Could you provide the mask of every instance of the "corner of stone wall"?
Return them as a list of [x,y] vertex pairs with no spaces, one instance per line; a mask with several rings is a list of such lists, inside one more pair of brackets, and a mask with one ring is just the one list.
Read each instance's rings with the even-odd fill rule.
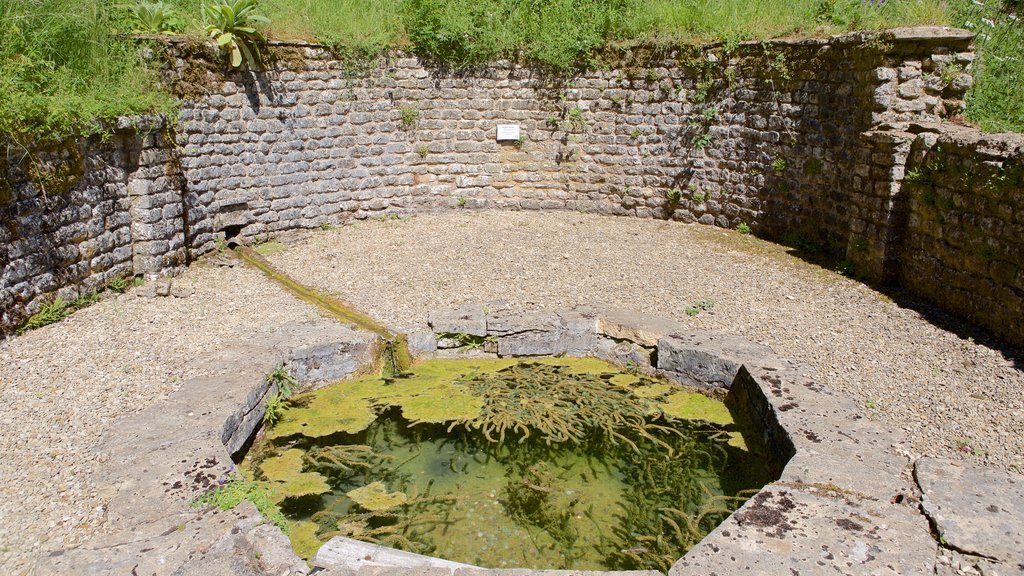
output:
[[905,201],[901,194],[906,162],[915,135],[904,131],[877,130],[864,132],[860,136],[859,160],[855,166],[852,183],[854,193],[850,195],[850,231],[844,255],[861,277],[870,282],[883,283],[895,279],[900,236],[906,218]]
[[874,125],[896,122],[925,121],[936,121],[962,114],[965,106],[965,96],[972,83],[971,69],[975,57],[973,44],[974,34],[960,29],[941,27],[921,27],[890,30],[879,33],[864,45],[879,50],[881,57],[873,74],[876,81],[874,92],[875,105],[871,120]]
[[135,170],[129,173],[127,184],[132,237],[132,265],[134,274],[152,277],[177,271],[187,263],[186,214],[185,202],[181,192],[180,171],[176,165],[177,150],[163,118],[152,118],[146,130],[137,136],[138,157]]

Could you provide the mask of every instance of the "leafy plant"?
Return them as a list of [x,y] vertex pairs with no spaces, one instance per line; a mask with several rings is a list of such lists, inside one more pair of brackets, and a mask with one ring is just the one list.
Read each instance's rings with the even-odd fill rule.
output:
[[587,127],[587,122],[583,114],[583,109],[577,106],[568,110],[566,117],[566,131],[581,133],[585,132]]
[[776,157],[772,160],[771,165],[772,169],[777,172],[782,172],[787,168],[787,164],[786,160],[782,157]]
[[492,335],[486,336],[478,336],[466,333],[460,332],[458,333],[439,333],[438,338],[450,339],[456,341],[457,347],[469,350],[474,350],[483,348],[485,344],[493,344],[497,342],[497,337]]
[[749,235],[752,231],[749,225],[741,222],[736,229],[737,232],[743,235]]
[[671,205],[677,205],[680,201],[682,197],[681,191],[675,188],[673,188],[665,192],[667,202]]
[[429,148],[425,145],[421,145],[416,147],[415,152],[419,155],[421,159],[425,159],[429,153]]
[[269,386],[277,385],[279,392],[286,397],[291,396],[298,387],[298,382],[296,378],[290,374],[283,363],[266,375],[265,380]]
[[269,388],[277,387],[276,393],[267,396],[263,421],[266,425],[273,426],[280,418],[281,410],[284,408],[285,402],[294,392],[298,386],[298,380],[287,371],[286,367],[282,364],[277,367],[270,373],[266,375],[265,380]]
[[267,41],[255,26],[270,24],[270,20],[260,13],[257,0],[211,0],[202,7],[208,23],[205,29],[208,36],[214,39],[221,48],[227,51],[230,65],[234,68],[239,68],[244,61],[250,69],[255,69],[261,57],[259,46]]
[[133,32],[142,33],[171,35],[178,33],[183,30],[184,24],[175,14],[172,7],[163,1],[143,2],[129,8],[134,21]]
[[630,138],[633,140],[637,140],[641,135],[641,133],[639,129],[633,129],[630,134]]
[[701,192],[695,192],[692,196],[693,201],[698,204],[703,204],[706,198],[705,193]]
[[48,303],[44,303],[36,313],[32,315],[16,330],[16,334],[21,335],[28,331],[61,321],[74,312],[92,305],[100,301],[100,296],[95,289],[80,295],[73,300],[69,302],[58,296]]
[[416,124],[419,118],[420,114],[419,110],[415,106],[409,105],[404,105],[400,107],[400,123],[402,128],[406,130],[412,129]]
[[110,280],[107,285],[107,289],[108,289],[116,293],[124,293],[132,286],[134,278],[119,276]]
[[704,299],[696,302],[686,309],[686,314],[691,317],[697,316],[703,311],[710,311],[714,306],[714,302],[708,299]]
[[951,63],[941,67],[939,74],[940,82],[945,86],[950,86],[958,79],[963,70],[963,66],[955,63]]
[[39,311],[29,317],[25,323],[16,331],[20,335],[28,331],[61,321],[68,316],[70,312],[68,302],[59,296],[50,302],[44,304],[40,307]]

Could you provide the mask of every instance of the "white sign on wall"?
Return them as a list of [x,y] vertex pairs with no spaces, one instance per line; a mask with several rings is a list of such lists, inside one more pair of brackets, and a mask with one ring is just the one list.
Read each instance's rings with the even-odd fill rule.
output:
[[496,132],[496,140],[500,142],[503,141],[515,141],[520,139],[520,126],[517,124],[498,124]]

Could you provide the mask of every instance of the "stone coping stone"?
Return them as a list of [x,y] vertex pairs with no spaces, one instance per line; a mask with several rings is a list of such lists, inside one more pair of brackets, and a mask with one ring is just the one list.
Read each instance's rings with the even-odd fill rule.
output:
[[317,573],[317,576],[665,576],[661,573],[656,571],[597,571],[563,570],[506,569],[462,568],[454,569],[439,567],[417,567],[377,566],[365,565],[354,569],[346,567],[333,567]]
[[813,491],[773,483],[753,497],[672,567],[668,576],[724,574],[756,574],[764,576],[791,576],[797,574],[905,575],[933,573],[937,554],[937,544],[928,534],[927,522],[913,507],[874,501],[831,491]]
[[436,569],[448,575],[460,568],[478,568],[471,565],[396,549],[343,537],[334,537],[324,544],[313,557],[312,562],[315,566],[325,568],[335,568],[356,574],[364,567],[388,567],[410,569]]
[[1024,574],[1024,476],[979,467],[932,457],[922,457],[915,464],[914,473],[922,492],[922,508],[945,543],[956,550],[1007,564],[1005,571],[1013,570]]

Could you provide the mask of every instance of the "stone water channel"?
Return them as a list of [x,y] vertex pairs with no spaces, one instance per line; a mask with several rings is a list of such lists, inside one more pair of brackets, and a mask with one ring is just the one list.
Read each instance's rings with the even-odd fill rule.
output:
[[[671,567],[669,574],[952,574],[949,557],[995,574],[1024,573],[1021,484],[1008,476],[931,458],[911,463],[891,449],[897,437],[877,422],[863,418],[852,402],[820,386],[805,365],[776,356],[770,349],[733,336],[689,330],[672,321],[619,310],[577,309],[526,313],[506,305],[476,305],[431,313],[429,331],[408,335],[408,352],[417,357],[466,356],[453,334],[470,334],[486,344],[471,355],[597,357],[721,394],[735,417],[753,424],[759,432],[745,439],[768,456],[781,473]],[[303,386],[332,381],[372,366],[389,344],[402,341],[389,331],[354,329],[329,319],[287,325],[265,342],[240,342],[237,349],[226,351],[211,373],[230,374],[188,381],[169,400],[121,422],[108,442],[112,464],[124,479],[107,512],[125,531],[47,557],[36,573],[233,574],[305,574],[309,571],[281,531],[265,523],[251,506],[243,505],[227,513],[189,507],[186,495],[222,482],[234,467],[230,458],[244,450],[264,417],[267,399],[278,392],[263,376],[277,366],[285,366]],[[353,548],[328,544],[312,560],[324,574],[524,574],[505,570],[485,570],[373,547]]]

